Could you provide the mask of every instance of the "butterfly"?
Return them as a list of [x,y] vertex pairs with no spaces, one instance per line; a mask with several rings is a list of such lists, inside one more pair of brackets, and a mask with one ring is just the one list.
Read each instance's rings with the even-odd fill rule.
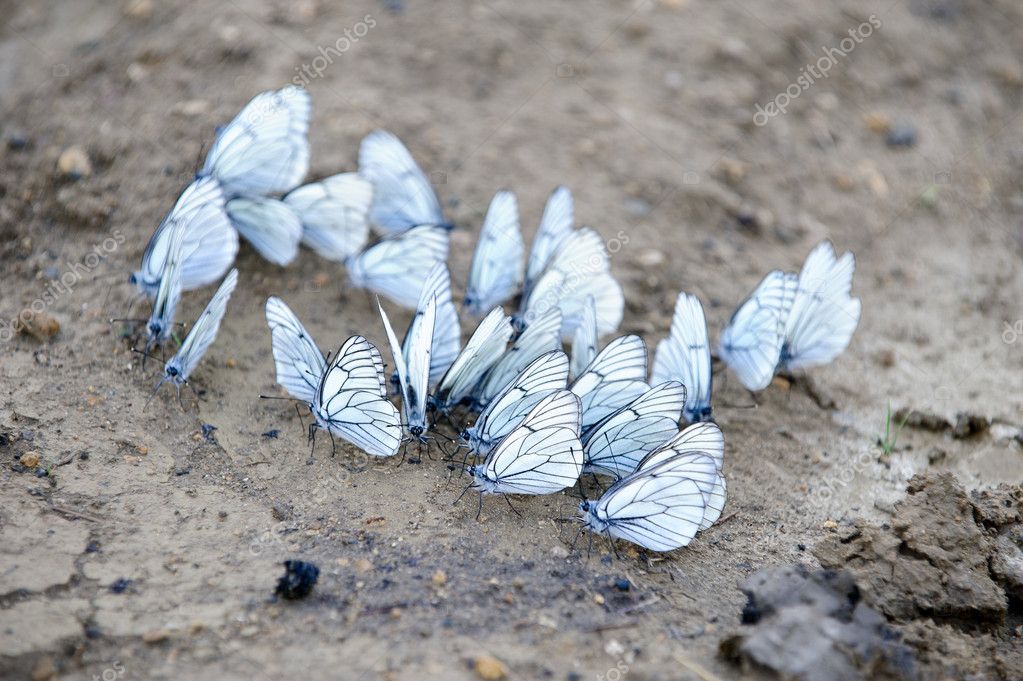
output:
[[537,232],[533,239],[525,273],[523,297],[527,296],[536,281],[547,267],[548,263],[564,239],[572,230],[574,222],[574,202],[570,191],[567,187],[559,186],[552,193],[546,203]]
[[582,400],[582,430],[584,434],[610,414],[624,406],[650,389],[646,381],[647,371],[647,351],[644,341],[639,336],[629,335],[614,339],[605,347],[573,382],[570,389]]
[[570,376],[575,377],[581,374],[597,355],[598,343],[595,303],[593,297],[589,296],[584,306],[581,320],[573,335],[571,351]]
[[362,336],[353,336],[347,339],[328,364],[313,340],[299,320],[282,300],[272,296],[266,303],[266,316],[271,333],[277,380],[293,397],[307,404],[315,420],[310,426],[310,437],[319,428],[341,437],[374,456],[385,457],[396,454],[402,438],[402,427],[398,411],[386,398],[382,359],[376,348]]
[[704,515],[700,527],[701,531],[711,526],[721,515],[726,500],[726,486],[722,471],[724,448],[724,440],[719,427],[715,424],[707,422],[693,424],[648,454],[646,458],[640,463],[639,468],[652,466],[664,461],[681,459],[691,478],[695,480],[700,488],[706,504]]
[[579,506],[583,526],[592,532],[626,540],[653,551],[669,551],[688,545],[699,531],[708,527],[719,515],[724,503],[723,479],[713,457],[697,451],[676,452],[666,445],[648,455],[632,473],[613,484],[596,501],[584,500]]
[[503,354],[513,333],[510,317],[506,316],[500,307],[495,307],[479,324],[461,352],[441,379],[432,397],[432,405],[442,413],[446,414],[470,397],[484,375]]
[[308,171],[309,159],[308,127],[311,115],[311,99],[307,90],[294,86],[288,86],[279,90],[263,92],[257,95],[226,125],[220,128],[199,173],[200,177],[212,176],[218,181],[229,199],[238,196],[260,197],[286,193],[300,184]]
[[411,436],[421,442],[425,441],[424,434],[427,429],[427,400],[429,392],[429,382],[432,345],[436,315],[436,298],[432,298],[426,306],[422,316],[411,329],[407,339],[409,348],[408,357],[404,353],[386,313],[378,301],[378,306],[385,329],[398,376],[402,399],[402,409],[406,427]]
[[535,358],[492,400],[480,414],[473,426],[462,430],[461,437],[475,456],[484,456],[503,438],[522,421],[538,402],[555,391],[566,389],[568,374],[568,358],[561,350],[551,350]]
[[378,129],[366,136],[362,141],[359,152],[359,174],[373,184],[374,196],[370,213],[370,219],[380,232],[386,235],[393,235],[419,225],[436,225],[450,230],[451,226],[445,219],[437,196],[423,172],[416,163],[407,149],[395,135]]
[[176,229],[171,232],[167,249],[167,253],[150,316],[146,324],[147,341],[143,355],[147,356],[152,347],[163,343],[171,337],[175,318],[182,291],[181,274],[186,254],[184,250],[184,230]]
[[429,274],[422,288],[416,310],[416,315],[411,322],[403,343],[403,354],[408,362],[412,347],[413,330],[425,313],[425,308],[431,301],[435,301],[436,313],[432,342],[432,350],[430,366],[430,386],[437,384],[457,357],[461,348],[461,329],[458,313],[452,299],[449,271],[445,262],[437,262]]
[[547,314],[526,329],[513,343],[487,373],[474,395],[474,407],[479,408],[484,407],[499,393],[528,365],[536,358],[548,352],[561,349],[560,331],[561,315],[557,308],[552,308]]
[[861,308],[860,299],[849,296],[855,264],[853,253],[847,252],[838,259],[830,242],[822,241],[808,256],[799,275],[798,286],[786,321],[783,344],[780,353],[779,368],[787,372],[830,362],[847,347],[858,324]]
[[710,347],[703,307],[696,296],[681,292],[677,298],[669,336],[660,341],[656,349],[651,376],[651,384],[658,384],[668,380],[679,380],[689,391],[683,416],[690,423],[707,420],[712,416],[711,403],[712,381]]
[[435,263],[446,261],[448,253],[448,233],[444,228],[433,225],[422,225],[386,238],[347,260],[348,273],[352,285],[357,288],[365,288],[384,296],[400,306],[413,309],[417,306],[421,291]]
[[565,340],[571,340],[577,327],[582,321],[589,298],[593,298],[599,336],[614,331],[621,322],[624,312],[624,296],[621,287],[610,273],[610,261],[603,239],[592,229],[582,228],[570,232],[561,241],[540,275],[523,296],[516,318],[517,327],[524,328],[551,307],[559,307],[563,317],[562,335]]
[[229,300],[237,284],[238,270],[233,268],[224,279],[222,283],[188,333],[177,352],[165,365],[164,374],[154,390],[154,395],[164,382],[170,381],[177,387],[180,397],[180,386],[187,383],[188,379],[216,337]]
[[775,270],[767,275],[748,298],[739,306],[722,332],[719,341],[719,354],[738,376],[743,385],[751,391],[762,390],[770,383],[778,363],[785,336],[786,321],[796,293],[797,277],[793,274]]
[[291,263],[297,255],[303,232],[303,226],[300,217],[288,204],[275,198],[256,196],[241,196],[227,201],[226,211],[232,223],[238,231],[255,249],[267,261],[282,267]]
[[584,451],[584,472],[605,474],[620,479],[631,473],[648,453],[678,433],[678,424],[686,399],[686,389],[680,382],[668,381],[650,389],[625,406],[612,413],[585,433],[582,439]]
[[368,214],[373,194],[372,185],[356,173],[342,173],[300,186],[285,195],[283,201],[297,216],[301,224],[301,242],[326,259],[341,262],[359,252],[366,243],[369,235]]
[[218,183],[210,178],[200,178],[191,183],[182,193],[171,210],[158,227],[147,244],[139,269],[129,276],[129,282],[150,299],[156,296],[170,251],[172,233],[182,232],[182,249],[185,255],[181,265],[179,277],[182,290],[190,290],[202,287],[222,277],[234,260],[238,249],[238,234],[226,214],[223,193]]
[[465,309],[474,317],[478,317],[495,306],[504,303],[517,293],[522,283],[524,274],[523,267],[524,244],[520,230],[518,207],[514,193],[504,190],[498,192],[492,200],[486,215],[472,260],[464,302]]
[[288,86],[279,90],[259,93],[226,125],[219,130],[198,176],[215,178],[223,190],[227,200],[226,209],[233,224],[264,258],[278,265],[286,265],[295,257],[302,234],[301,220],[289,206],[275,197],[296,188],[308,172],[310,152],[308,138],[308,130],[311,113],[311,98],[304,88]]
[[580,404],[578,398],[568,390],[559,390],[542,399],[526,416],[521,423],[493,448],[482,463],[468,467],[466,471],[472,479],[470,486],[480,493],[480,509],[484,494],[519,494],[540,495],[551,494],[574,485],[580,475],[582,463],[582,448],[579,439]]

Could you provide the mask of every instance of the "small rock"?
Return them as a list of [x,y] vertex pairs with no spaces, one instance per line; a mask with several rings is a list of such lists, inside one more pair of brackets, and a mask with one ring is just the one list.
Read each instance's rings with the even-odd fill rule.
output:
[[626,592],[630,590],[631,585],[630,581],[626,578],[622,577],[615,580],[614,584],[615,588],[621,591]]
[[29,308],[25,308],[17,317],[15,324],[16,331],[23,335],[29,335],[40,341],[44,341],[56,335],[60,330],[60,323],[55,318],[44,311],[36,312]]
[[92,165],[87,153],[80,145],[74,145],[64,150],[58,158],[57,167],[60,174],[72,179],[77,179],[88,176],[92,173]]
[[142,640],[147,643],[158,643],[163,641],[170,637],[171,632],[166,629],[155,629],[147,631],[142,634]]
[[437,586],[444,586],[447,581],[447,577],[446,573],[442,570],[438,570],[433,573],[432,579],[433,583]]
[[19,132],[12,132],[7,135],[6,142],[9,149],[19,151],[27,148],[32,143],[29,137],[23,133]]
[[725,157],[720,160],[716,167],[719,176],[732,186],[739,184],[745,177],[747,170],[747,164],[737,160]]
[[474,669],[477,676],[485,681],[499,681],[507,677],[508,673],[508,669],[501,661],[494,657],[486,655],[475,658]]
[[831,519],[827,519],[823,524],[823,528],[829,530],[836,530],[838,526],[837,522]]
[[234,358],[230,358],[226,360],[225,364],[227,368],[229,368],[233,369],[237,367],[237,362]]
[[131,0],[124,9],[124,14],[130,18],[140,20],[149,18],[155,9],[154,0]]
[[597,593],[599,594],[594,594],[593,599],[594,603],[598,605],[604,605],[606,601],[604,595]]
[[286,570],[285,574],[279,578],[275,591],[276,594],[290,600],[302,598],[309,594],[317,581],[320,570],[314,563],[298,560],[287,560],[283,563]]
[[57,675],[57,668],[52,658],[48,656],[38,660],[32,671],[31,675],[32,681],[48,681]]
[[149,73],[148,69],[142,64],[137,62],[133,62],[126,68],[126,74],[129,80],[134,83],[139,83],[145,81]]
[[110,585],[109,589],[112,593],[119,594],[124,593],[130,586],[132,582],[128,579],[123,578],[119,578]]
[[637,259],[640,265],[646,268],[650,268],[660,266],[665,262],[666,258],[665,254],[661,251],[656,249],[644,249],[638,254]]
[[365,558],[361,558],[355,562],[354,567],[358,573],[363,574],[372,571],[374,566],[372,562]]
[[186,117],[195,117],[205,114],[209,109],[209,103],[205,100],[187,100],[180,101],[173,105],[171,111],[175,114]]
[[37,467],[41,460],[40,453],[33,451],[29,451],[20,458],[20,463],[29,469],[33,469]]
[[891,128],[891,121],[885,114],[873,112],[866,115],[864,120],[867,126],[872,132],[880,134],[887,134]]
[[895,123],[888,132],[886,136],[886,144],[892,148],[902,147],[906,148],[915,146],[917,142],[917,130],[915,126],[910,123]]

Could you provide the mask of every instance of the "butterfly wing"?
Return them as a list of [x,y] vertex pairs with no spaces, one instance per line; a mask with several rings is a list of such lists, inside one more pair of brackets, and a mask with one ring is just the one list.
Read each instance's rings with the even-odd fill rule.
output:
[[518,206],[514,193],[504,190],[497,193],[490,203],[472,260],[464,303],[466,309],[473,317],[479,317],[494,306],[502,304],[516,294],[523,280],[523,266],[524,244],[520,229]]
[[397,235],[383,240],[347,261],[349,276],[353,285],[358,288],[365,288],[384,296],[397,304],[410,309],[416,308],[422,290],[435,264],[446,260],[448,252],[448,233],[443,227],[424,225],[409,229]]
[[408,362],[411,350],[411,340],[428,304],[433,300],[436,310],[432,346],[430,373],[430,384],[434,385],[440,380],[459,354],[461,347],[461,329],[458,313],[451,296],[450,276],[445,262],[439,262],[434,265],[423,286],[417,305],[416,315],[413,319],[403,342],[403,354]]
[[584,469],[588,472],[601,473],[621,478],[631,473],[649,452],[674,436],[678,431],[678,423],[686,398],[686,389],[681,383],[670,381],[658,385],[607,417],[583,435],[582,442],[584,449]]
[[689,391],[684,416],[689,423],[709,418],[712,384],[711,358],[706,322],[702,305],[696,296],[681,292],[677,299],[669,337],[658,343],[653,364],[651,382],[657,384],[669,380],[681,381]]
[[689,426],[651,452],[641,465],[654,465],[675,455],[699,452],[711,457],[720,471],[723,464],[724,450],[724,441],[721,429],[714,422],[699,422]]
[[538,403],[552,393],[566,388],[568,373],[568,360],[565,354],[558,349],[543,354],[532,361],[494,398],[480,414],[473,426],[465,431],[470,444],[477,455],[484,455],[501,439],[519,425]]
[[302,225],[301,242],[311,248],[322,257],[339,263],[361,251],[369,236],[368,213],[373,194],[371,184],[356,173],[342,173],[299,187],[288,193],[283,200],[299,217]]
[[216,337],[229,300],[237,283],[238,269],[232,269],[222,283],[190,330],[175,356],[168,362],[167,366],[173,366],[181,381],[187,380]]
[[765,277],[747,300],[736,310],[728,324],[722,331],[719,344],[719,354],[738,376],[745,387],[753,391],[764,389],[769,384],[778,363],[784,337],[785,324],[795,295],[797,280],[796,275],[775,270]]
[[561,349],[560,331],[561,323],[561,314],[557,308],[552,308],[548,313],[531,325],[521,334],[487,374],[476,393],[476,406],[486,406],[492,399],[512,382],[519,373],[535,359],[548,352]]
[[181,272],[185,255],[183,251],[184,231],[180,229],[172,230],[167,256],[149,320],[146,327],[147,337],[147,349],[170,338],[182,291]]
[[263,92],[251,100],[234,119],[220,130],[207,156],[201,175],[210,175],[217,178],[229,196],[263,196],[287,192],[298,185],[307,174],[309,163],[308,127],[311,115],[311,98],[304,88],[289,86],[280,90]]
[[856,262],[850,251],[838,259],[829,241],[823,241],[808,256],[800,273],[798,286],[792,306],[787,318],[784,345],[781,352],[783,368],[794,370],[827,363],[839,355],[848,345],[859,321],[861,308],[860,300],[849,296]]
[[398,138],[389,132],[379,130],[371,133],[364,138],[360,146],[359,157],[359,174],[373,184],[374,196],[370,213],[371,222],[384,234],[396,234],[418,225],[443,225],[445,221],[437,196],[426,177],[407,149]]
[[580,323],[576,328],[572,338],[570,373],[572,377],[580,376],[597,355],[597,345],[598,341],[597,332],[595,302],[592,296],[588,296],[584,305]]
[[276,199],[261,197],[241,197],[230,200],[226,205],[227,213],[240,234],[247,239],[263,258],[276,265],[285,266],[291,263],[297,255],[302,233],[302,224],[298,215],[285,203]]
[[538,403],[517,428],[502,440],[492,451],[483,465],[483,473],[493,485],[492,491],[499,493],[551,494],[571,486],[579,479],[582,463],[582,450],[578,435],[580,408],[578,398],[568,390],[562,390],[549,395]]
[[442,411],[451,409],[470,395],[482,377],[502,355],[513,332],[510,318],[506,316],[501,308],[495,307],[481,322],[470,338],[465,347],[452,364],[439,383],[435,395],[436,404]]
[[270,297],[266,303],[265,310],[267,322],[271,332],[272,348],[276,369],[276,380],[294,397],[306,403],[313,403],[316,398],[320,382],[326,371],[326,363],[322,354],[308,332],[288,306],[278,297]]
[[571,193],[567,187],[559,186],[552,192],[545,206],[538,230],[533,240],[526,268],[523,296],[526,297],[536,281],[547,267],[548,263],[564,239],[572,230],[574,219],[574,205]]
[[238,248],[238,236],[227,215],[222,190],[213,178],[199,178],[187,187],[154,233],[146,247],[140,269],[130,277],[141,292],[150,297],[155,297],[168,256],[172,232],[179,230],[183,232],[182,249],[185,255],[180,274],[182,290],[190,290],[204,286],[222,277],[235,258]]

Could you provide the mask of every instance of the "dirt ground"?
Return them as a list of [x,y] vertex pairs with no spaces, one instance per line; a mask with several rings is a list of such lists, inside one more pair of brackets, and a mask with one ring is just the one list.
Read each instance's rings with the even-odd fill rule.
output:
[[[0,678],[84,678],[475,678],[474,662],[491,655],[518,679],[712,679],[748,675],[718,655],[719,642],[741,629],[742,582],[767,565],[853,562],[833,542],[889,526],[913,475],[952,472],[965,493],[1023,480],[1023,275],[1023,184],[1023,6],[1010,0],[782,1],[765,4],[684,0],[551,3],[534,0],[420,2],[248,0],[0,2],[0,319]],[[450,267],[460,289],[488,199],[501,186],[516,190],[528,237],[553,186],[571,186],[579,223],[592,225],[617,247],[611,263],[628,299],[622,331],[641,333],[651,346],[666,334],[678,289],[699,293],[715,337],[734,305],[773,267],[797,268],[811,247],[825,236],[857,256],[854,291],[863,301],[862,321],[846,354],[789,387],[777,383],[753,399],[722,372],[715,384],[715,415],[725,434],[729,497],[723,520],[685,549],[664,556],[575,542],[572,495],[515,500],[520,517],[490,498],[478,522],[473,499],[452,505],[464,484],[439,456],[416,464],[366,460],[344,445],[334,459],[322,439],[312,466],[304,429],[290,404],[257,399],[277,391],[262,304],[270,293],[283,296],[325,348],[359,332],[383,347],[383,333],[369,294],[346,287],[344,270],[305,251],[289,269],[275,268],[244,245],[237,262],[242,276],[218,339],[193,378],[202,400],[184,392],[185,411],[167,389],[142,411],[156,381],[151,364],[144,373],[113,318],[141,313],[127,280],[149,236],[192,175],[214,132],[257,92],[305,79],[314,101],[311,177],[354,169],[360,137],[378,126],[401,136],[433,179],[455,223]],[[918,657],[922,678],[1012,678],[1020,653],[1021,597],[999,581],[1001,610],[939,616],[927,608],[882,611]],[[285,558],[312,560],[322,568],[318,585],[304,601],[273,602],[272,590]],[[48,341],[10,333],[10,320],[39,299],[61,328]],[[803,71],[873,18],[878,24],[811,83]],[[890,454],[877,445],[889,405],[914,413]],[[786,111],[754,122],[754,113],[792,85]],[[186,294],[180,318],[194,320],[211,291]],[[969,526],[988,542],[1002,525]],[[899,552],[900,540],[884,540],[872,549]]]

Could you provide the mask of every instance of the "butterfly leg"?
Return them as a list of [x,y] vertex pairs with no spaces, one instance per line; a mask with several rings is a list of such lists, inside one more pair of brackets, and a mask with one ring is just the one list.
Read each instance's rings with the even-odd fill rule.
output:
[[508,495],[503,495],[506,502],[509,507],[517,516],[522,517],[522,515],[512,504]]
[[308,440],[311,446],[309,457],[307,461],[307,465],[313,465],[315,461],[314,455],[315,445],[316,423],[314,422],[309,424],[308,431]]
[[482,490],[479,494],[479,499],[478,510],[476,516],[476,520],[479,521],[482,512],[483,504],[483,494]]

